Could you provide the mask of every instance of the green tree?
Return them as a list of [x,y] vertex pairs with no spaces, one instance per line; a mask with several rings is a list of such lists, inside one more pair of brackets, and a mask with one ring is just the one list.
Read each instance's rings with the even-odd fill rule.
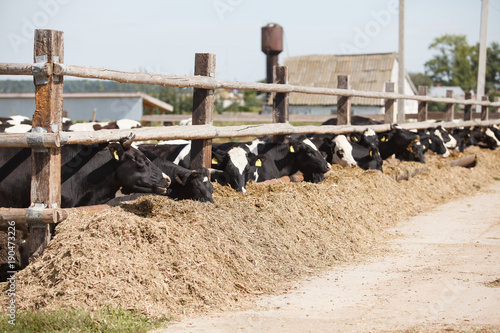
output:
[[[472,47],[468,44],[465,35],[445,35],[434,40],[428,48],[437,51],[437,54],[430,60],[425,63],[425,72],[431,78],[434,83],[439,83],[449,86],[459,86],[465,91],[475,90],[477,86],[478,65],[479,51],[479,43]],[[487,59],[485,81],[486,93],[491,97],[499,92],[495,91],[500,88],[500,45],[494,42],[487,49]]]
[[413,83],[416,87],[421,86],[432,86],[433,84],[433,82],[432,78],[427,75],[423,73],[409,73],[409,75]]

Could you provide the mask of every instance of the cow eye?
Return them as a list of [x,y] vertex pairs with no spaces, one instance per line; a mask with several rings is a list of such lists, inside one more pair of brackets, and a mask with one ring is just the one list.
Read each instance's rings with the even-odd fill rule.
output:
[[340,150],[337,152],[337,155],[341,158],[345,157],[344,156],[344,152]]

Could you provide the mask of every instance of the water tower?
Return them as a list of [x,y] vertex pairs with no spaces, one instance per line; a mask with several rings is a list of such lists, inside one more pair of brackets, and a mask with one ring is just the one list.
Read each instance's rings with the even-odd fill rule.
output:
[[273,83],[273,67],[278,65],[278,56],[283,50],[283,28],[279,25],[274,23],[270,23],[262,28],[262,52],[266,53],[267,59],[267,83]]

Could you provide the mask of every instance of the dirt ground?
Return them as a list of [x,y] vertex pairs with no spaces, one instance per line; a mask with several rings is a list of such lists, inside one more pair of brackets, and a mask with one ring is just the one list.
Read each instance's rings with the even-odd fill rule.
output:
[[389,231],[397,236],[390,244],[391,251],[386,255],[370,258],[367,262],[341,265],[332,269],[322,276],[301,281],[285,294],[260,298],[254,308],[246,311],[214,314],[188,319],[173,324],[166,330],[156,331],[165,333],[184,332],[358,332],[389,331],[432,332],[437,331],[500,332],[500,291],[498,282],[500,277],[500,183],[496,182],[479,195],[448,203],[399,224]]

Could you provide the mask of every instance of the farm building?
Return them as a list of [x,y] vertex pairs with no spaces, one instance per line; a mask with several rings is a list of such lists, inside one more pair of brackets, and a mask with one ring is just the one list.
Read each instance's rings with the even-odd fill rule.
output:
[[[88,121],[92,119],[94,110],[97,109],[96,120],[100,121],[107,120],[114,120],[126,118],[141,121],[144,109],[149,110],[147,113],[151,113],[154,108],[158,108],[163,112],[172,112],[173,108],[171,105],[144,93],[140,92],[77,92],[73,93],[64,93],[63,109],[68,111],[68,117],[76,121]],[[35,109],[35,93],[0,93],[0,116],[6,117],[14,115],[23,115],[31,118]]]
[[429,88],[429,93],[428,95],[432,97],[446,97],[446,93],[449,89],[453,91],[453,97],[459,99],[465,99],[465,93],[463,89],[461,87],[457,86],[433,86]]
[[[283,65],[288,66],[289,84],[293,85],[337,88],[337,75],[350,75],[350,81],[351,89],[367,91],[375,91],[380,92],[385,91],[385,82],[394,82],[397,91],[398,79],[398,65],[396,53],[382,53],[378,54],[340,55],[310,55],[285,58]],[[324,115],[337,114],[337,96],[318,95],[291,93],[289,97],[289,114],[312,115]],[[384,103],[383,99],[353,97],[351,100],[352,114],[384,114]],[[406,75],[405,89],[404,93],[408,95],[416,95],[416,89],[408,75]],[[417,113],[417,101],[405,101],[405,113]],[[271,108],[267,106],[263,113],[270,113]]]

